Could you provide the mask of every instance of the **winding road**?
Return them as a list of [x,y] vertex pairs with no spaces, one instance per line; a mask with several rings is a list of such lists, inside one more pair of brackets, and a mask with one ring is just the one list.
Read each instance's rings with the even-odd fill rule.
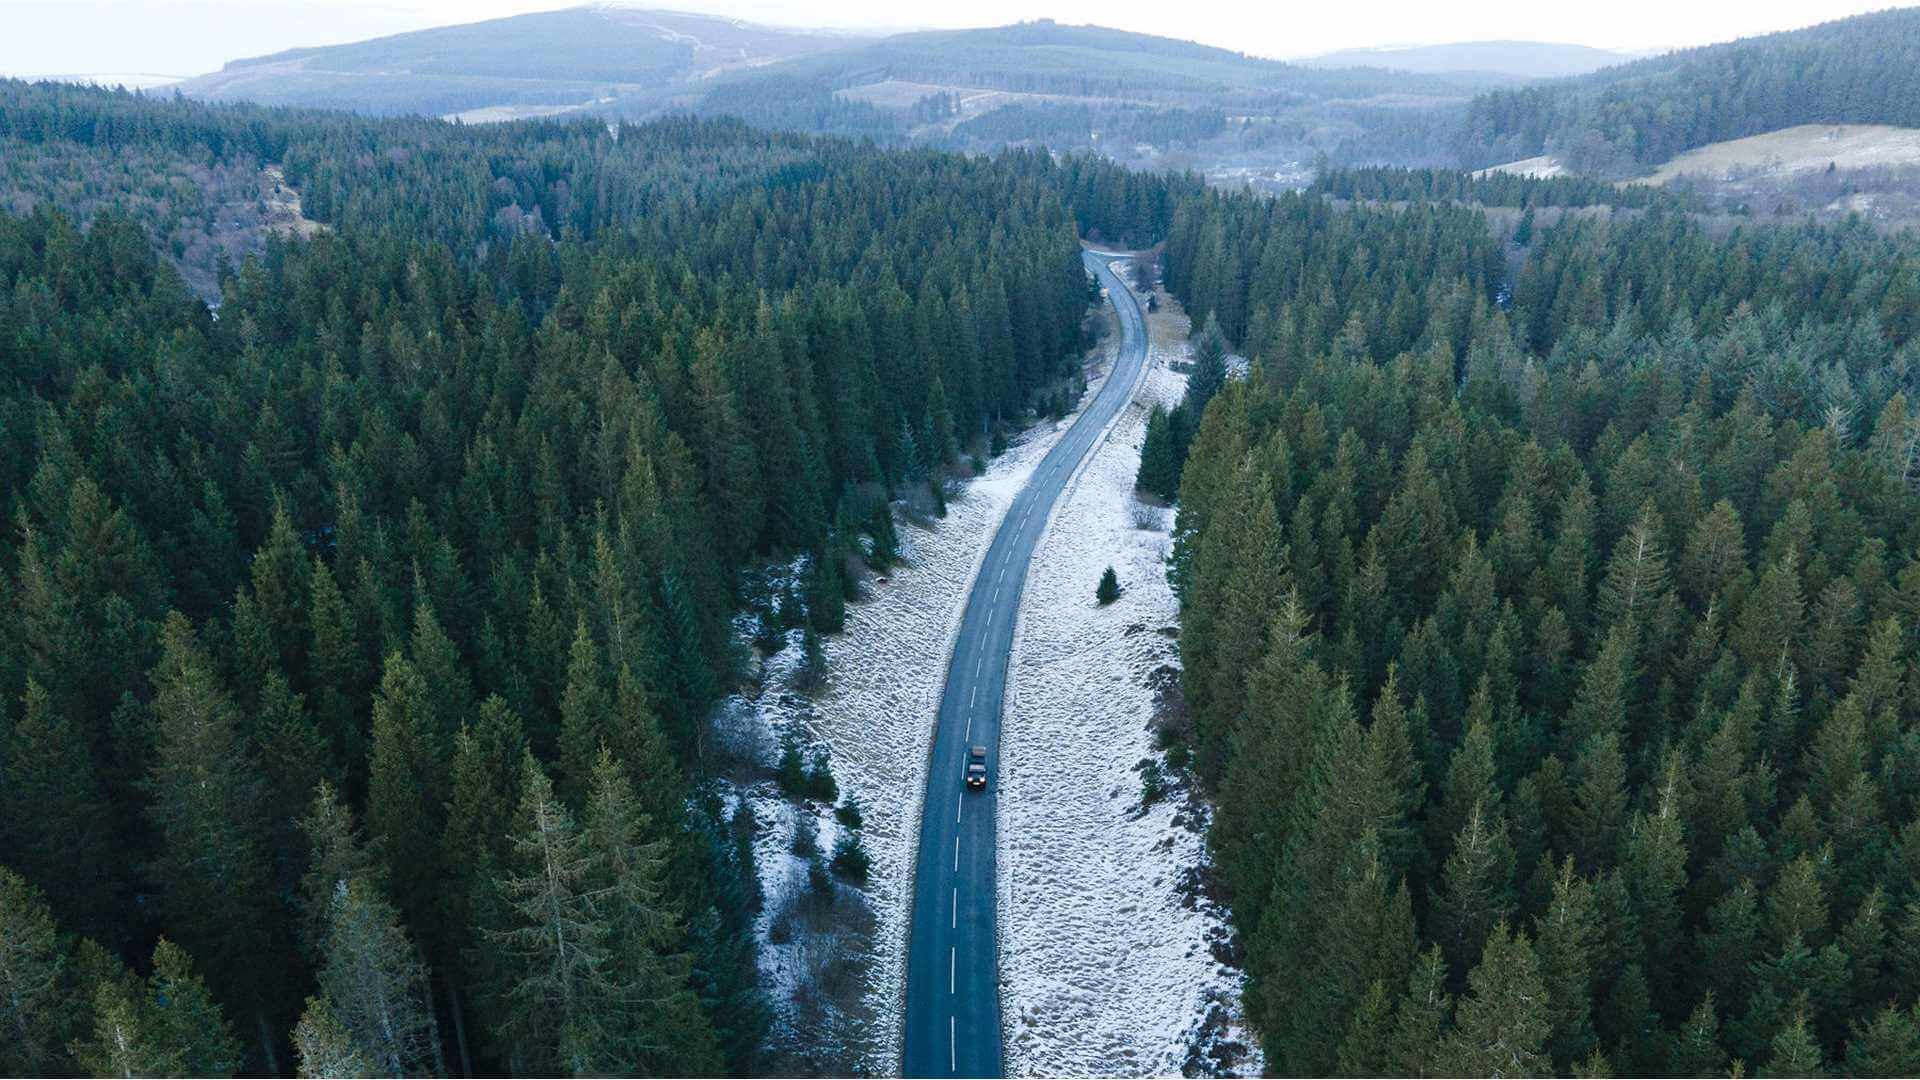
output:
[[[916,862],[908,948],[903,1067],[906,1076],[998,1077],[1003,1070],[997,957],[996,852],[999,727],[1016,616],[1031,557],[1055,504],[1073,474],[1128,403],[1146,365],[1146,332],[1138,301],[1106,264],[1116,255],[1085,250],[1082,261],[1101,282],[1120,317],[1122,340],[1113,368],[1092,403],[1044,457],[1003,518],[971,588],[949,665],[931,755]],[[963,760],[970,744],[987,747],[990,780],[984,791],[969,792],[963,783]]]

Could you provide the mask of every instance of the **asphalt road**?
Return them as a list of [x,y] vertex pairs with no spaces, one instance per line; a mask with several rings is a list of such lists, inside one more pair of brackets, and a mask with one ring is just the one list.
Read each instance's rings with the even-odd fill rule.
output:
[[[1127,404],[1146,362],[1146,333],[1139,303],[1105,264],[1109,257],[1086,251],[1082,259],[1106,288],[1119,313],[1123,336],[1115,366],[1093,402],[1045,456],[1002,520],[969,594],[949,667],[932,749],[917,857],[909,934],[903,1071],[906,1076],[998,1077],[1002,1071],[996,916],[996,811],[1000,720],[1015,619],[1030,560],[1055,502],[1080,463]],[[984,791],[968,791],[963,782],[964,759],[970,744],[987,747],[990,780]],[[1097,582],[1085,582],[1089,603]]]

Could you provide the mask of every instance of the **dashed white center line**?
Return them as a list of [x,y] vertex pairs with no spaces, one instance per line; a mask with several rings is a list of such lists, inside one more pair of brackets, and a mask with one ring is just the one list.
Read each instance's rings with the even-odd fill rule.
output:
[[957,961],[957,946],[950,946],[950,995],[955,993],[956,985]]
[[959,849],[960,841],[958,836],[955,837],[954,867],[957,873],[959,861]]
[[952,929],[957,929],[957,885],[953,890],[950,927]]
[[955,1018],[950,1014],[950,1071],[957,1071],[957,1056],[955,1026]]
[[[961,813],[964,807],[964,794],[962,794],[957,802],[956,809],[956,824],[961,820]],[[956,835],[956,858],[957,860],[958,841],[959,839]]]

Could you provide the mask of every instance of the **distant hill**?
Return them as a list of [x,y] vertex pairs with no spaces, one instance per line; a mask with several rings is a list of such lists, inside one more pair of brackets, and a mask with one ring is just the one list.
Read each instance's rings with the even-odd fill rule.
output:
[[537,115],[590,106],[622,105],[617,111],[647,111],[715,75],[849,45],[847,35],[777,29],[709,16],[596,5],[407,33],[344,45],[299,49],[231,62],[220,71],[180,83],[182,93],[206,99],[342,108],[373,114],[443,114],[498,109],[500,119],[520,111]]
[[1634,59],[1633,55],[1580,45],[1521,41],[1482,41],[1420,46],[1347,49],[1299,61],[1302,65],[1320,68],[1376,67],[1423,74],[1478,73],[1522,79],[1553,78],[1580,75]]
[[1579,174],[1602,176],[1637,176],[1689,149],[1805,124],[1881,124],[1909,127],[1920,125],[1920,8],[1907,8],[1843,19],[1804,29],[1681,51],[1604,69],[1576,78],[1486,93],[1471,106],[1461,140],[1461,163],[1474,167],[1548,154]]
[[900,139],[972,151],[1035,144],[1058,151],[1091,150],[1143,168],[1195,168],[1223,184],[1286,188],[1304,183],[1319,155],[1341,163],[1443,163],[1472,93],[1512,81],[1506,77],[1307,67],[1185,41],[1094,26],[1039,20],[994,28],[906,33],[719,77],[697,108],[738,115],[762,126]]
[[1511,75],[1302,66],[1166,37],[1040,20],[999,27],[875,36],[764,27],[727,19],[615,6],[589,6],[395,35],[344,45],[297,49],[238,61],[178,86],[188,97],[342,109],[373,114],[425,114],[478,122],[585,113],[640,120],[675,109],[740,117],[757,126],[980,151],[1018,144],[1093,151],[1142,166],[1196,168],[1229,183],[1298,186],[1321,154],[1341,164],[1448,164],[1460,118],[1474,93],[1513,82]]
[[1421,77],[1301,66],[1187,41],[1090,25],[1067,25],[1044,19],[993,28],[905,33],[780,66],[776,72],[830,77],[846,85],[892,80],[1050,94],[1171,99],[1186,95],[1286,91],[1326,96],[1361,96],[1383,92],[1457,94],[1487,85],[1485,77]]

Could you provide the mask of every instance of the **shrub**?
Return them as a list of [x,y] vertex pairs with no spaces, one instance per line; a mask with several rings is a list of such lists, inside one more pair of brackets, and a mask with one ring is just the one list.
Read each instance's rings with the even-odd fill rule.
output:
[[782,756],[776,770],[776,780],[783,795],[787,798],[797,800],[807,796],[807,777],[799,749],[790,734],[783,741]]
[[1096,599],[1099,605],[1104,606],[1109,605],[1117,600],[1121,596],[1121,591],[1114,568],[1109,565],[1104,572],[1096,590]]
[[1166,775],[1161,765],[1157,760],[1147,759],[1140,766],[1142,789],[1140,807],[1143,811],[1163,799],[1167,793]]
[[838,790],[837,783],[831,773],[826,754],[815,753],[810,761],[804,780],[804,793],[807,798],[830,804],[838,800]]
[[836,844],[831,863],[832,871],[855,885],[864,886],[868,879],[871,861],[862,844],[857,832],[850,830],[842,832]]

